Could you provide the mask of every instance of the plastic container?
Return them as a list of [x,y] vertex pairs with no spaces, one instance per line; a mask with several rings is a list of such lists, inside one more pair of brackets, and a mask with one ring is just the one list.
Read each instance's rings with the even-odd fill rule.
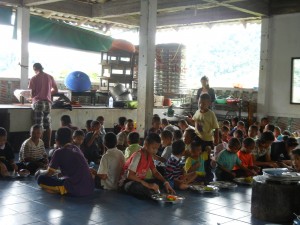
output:
[[114,101],[112,96],[111,98],[110,96],[109,101],[109,108],[113,108],[113,101]]

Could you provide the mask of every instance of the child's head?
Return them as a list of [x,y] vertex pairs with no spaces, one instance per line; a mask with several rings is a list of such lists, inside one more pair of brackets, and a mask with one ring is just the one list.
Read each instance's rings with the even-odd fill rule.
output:
[[300,172],[300,148],[297,148],[295,149],[291,152],[292,164],[294,168],[295,168],[297,172]]
[[194,129],[186,129],[183,134],[183,140],[185,144],[191,144],[191,143],[194,139],[196,135],[196,134]]
[[268,131],[274,132],[275,128],[276,127],[272,124],[268,124],[266,125],[265,125],[264,130],[265,131],[263,132]]
[[38,124],[33,124],[35,125],[31,126],[30,133],[31,138],[34,139],[39,139],[41,138],[43,134],[43,130],[42,126]]
[[161,120],[159,116],[153,116],[152,121],[152,127],[155,129],[159,129],[161,125]]
[[209,88],[209,80],[207,76],[205,76],[201,77],[201,80],[200,80],[202,87]]
[[227,142],[228,141],[229,133],[230,129],[229,131],[229,127],[224,125],[223,127],[222,125],[221,132],[221,140]]
[[104,117],[102,116],[98,116],[96,120],[99,121],[99,122],[102,126],[104,123]]
[[147,151],[148,154],[152,155],[156,154],[161,142],[161,140],[160,136],[156,133],[149,133],[147,137],[145,139],[143,148]]
[[258,134],[258,126],[254,125],[251,125],[248,130],[248,136],[252,138],[256,138]]
[[286,150],[289,152],[298,146],[298,143],[296,138],[284,136],[283,140],[286,145]]
[[169,123],[167,119],[166,118],[162,118],[164,119],[161,119],[161,124],[162,128],[164,128],[169,125]]
[[119,125],[123,127],[124,125],[125,127],[125,121],[126,123],[127,119],[126,117],[119,117],[118,121]]
[[233,137],[240,139],[243,138],[243,131],[239,129],[238,129],[234,131]]
[[168,146],[172,144],[173,136],[172,132],[168,130],[163,130],[161,134],[161,143],[163,147],[164,147]]
[[7,131],[4,129],[6,128],[0,127],[0,146],[3,146],[7,141]]
[[237,124],[237,129],[243,130],[245,127],[245,123],[242,121],[238,121]]
[[175,130],[173,135],[173,139],[174,141],[181,140],[182,140],[183,134],[181,130]]
[[92,131],[96,131],[100,129],[101,125],[100,125],[99,121],[95,120],[91,122],[91,129]]
[[249,137],[247,139],[246,137],[243,141],[243,148],[242,148],[245,152],[249,153],[253,152],[252,151],[255,147],[255,143],[254,139],[253,139]]
[[85,135],[84,132],[80,129],[74,131],[72,136],[73,142],[75,145],[79,146],[83,143]]
[[57,146],[61,147],[71,142],[72,140],[72,130],[70,128],[66,127],[62,127],[58,129],[55,135],[55,138]]
[[262,117],[264,118],[261,118],[260,126],[263,127],[265,127],[269,122],[268,118],[266,117]]
[[282,133],[282,135],[291,136],[291,132],[287,131],[289,130],[284,130]]
[[241,144],[238,138],[234,138],[234,137],[230,139],[228,143],[228,150],[233,153],[235,153],[239,151],[241,147]]
[[179,128],[183,131],[188,128],[188,124],[187,121],[182,119],[182,121],[181,119],[178,123]]
[[193,141],[191,144],[191,157],[194,158],[198,158],[202,152],[202,150],[201,143],[197,141]]
[[276,126],[275,125],[274,131],[275,132],[273,132],[275,137],[277,138],[280,134],[281,136],[281,131],[280,127]]
[[199,101],[198,103],[200,111],[204,111],[208,110],[211,103],[211,99],[209,94],[205,93],[204,93],[200,95]]
[[128,135],[127,139],[129,144],[131,145],[132,144],[138,144],[140,139],[140,136],[138,132],[130,132]]
[[228,120],[224,120],[222,123],[222,125],[228,127],[229,129],[230,125],[230,122]]
[[185,149],[185,145],[183,141],[181,140],[176,140],[178,141],[174,141],[172,144],[172,154],[178,157],[178,156],[181,157],[184,153]]
[[108,149],[115,148],[117,145],[117,137],[113,132],[109,132],[105,134],[104,140],[104,144]]
[[238,117],[235,117],[231,119],[231,123],[232,127],[238,126],[237,125],[238,121],[239,121]]
[[127,121],[126,119],[125,126],[125,130],[129,132],[133,131],[134,129],[134,121],[132,119],[128,119]]
[[262,146],[264,148],[269,148],[272,143],[274,142],[275,138],[273,132],[269,131],[265,131],[267,132],[263,132],[260,137],[258,141],[259,141],[260,146]]
[[72,124],[71,119],[69,115],[63,115],[63,117],[62,115],[60,120],[61,122],[61,126],[67,126],[71,124],[71,122]]
[[85,126],[87,131],[89,131],[87,132],[91,131],[91,124],[93,120],[87,120],[86,122],[86,126]]

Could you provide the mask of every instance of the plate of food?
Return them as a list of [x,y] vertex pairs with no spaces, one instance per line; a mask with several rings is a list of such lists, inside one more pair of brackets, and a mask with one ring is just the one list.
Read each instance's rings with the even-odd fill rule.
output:
[[238,178],[235,178],[234,181],[239,184],[250,185],[252,185],[253,181],[253,177],[242,177]]
[[210,185],[217,187],[221,189],[232,189],[237,187],[237,184],[231,182],[225,181],[217,181],[213,182],[210,182]]
[[195,191],[197,191],[201,193],[217,193],[219,190],[219,188],[215,186],[209,185],[206,186],[202,185],[191,185],[190,188],[191,189]]
[[177,195],[165,194],[153,194],[151,197],[152,199],[157,201],[159,202],[166,203],[170,203],[174,204],[181,203],[184,201],[185,197]]

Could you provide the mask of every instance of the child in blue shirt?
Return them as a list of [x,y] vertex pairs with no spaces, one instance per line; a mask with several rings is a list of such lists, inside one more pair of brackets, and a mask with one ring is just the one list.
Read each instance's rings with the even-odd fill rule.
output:
[[183,165],[181,162],[181,159],[184,153],[185,149],[185,145],[183,141],[179,140],[172,143],[172,152],[171,157],[167,160],[166,164],[165,177],[169,182],[172,187],[184,190],[188,188],[190,183],[191,183],[197,178],[197,174],[194,172],[184,174]]

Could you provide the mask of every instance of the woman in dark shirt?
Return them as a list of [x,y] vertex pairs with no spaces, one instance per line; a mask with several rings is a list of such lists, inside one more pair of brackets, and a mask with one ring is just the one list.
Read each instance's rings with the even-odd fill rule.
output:
[[200,95],[204,93],[208,93],[209,94],[211,99],[211,103],[214,103],[216,98],[215,97],[215,92],[213,88],[210,88],[209,84],[209,80],[207,76],[203,76],[201,79],[201,81],[202,87],[198,89],[197,96],[197,102],[199,99]]

